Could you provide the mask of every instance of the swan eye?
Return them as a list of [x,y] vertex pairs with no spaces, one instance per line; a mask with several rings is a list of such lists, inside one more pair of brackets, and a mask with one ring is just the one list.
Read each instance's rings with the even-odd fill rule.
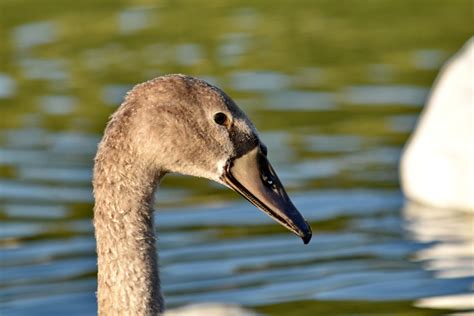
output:
[[225,125],[227,122],[228,119],[225,113],[219,112],[214,115],[214,120],[217,124],[221,125]]

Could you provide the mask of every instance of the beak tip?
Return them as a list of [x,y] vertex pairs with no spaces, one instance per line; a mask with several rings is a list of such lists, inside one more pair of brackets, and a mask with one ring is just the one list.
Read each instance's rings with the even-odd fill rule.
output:
[[310,233],[306,234],[301,237],[303,241],[303,242],[305,245],[309,243],[312,237],[312,235],[313,234]]
[[302,238],[303,242],[305,245],[309,243],[312,237],[312,231],[310,225],[306,222],[307,229],[303,233],[303,234],[299,236]]

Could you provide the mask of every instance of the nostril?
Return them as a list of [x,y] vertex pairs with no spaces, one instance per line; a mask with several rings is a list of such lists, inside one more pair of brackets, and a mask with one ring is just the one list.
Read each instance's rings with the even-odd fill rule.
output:
[[276,189],[276,183],[272,175],[270,174],[265,174],[263,171],[262,174],[261,178],[264,184],[270,188],[274,190]]
[[273,190],[276,190],[276,181],[273,173],[272,173],[270,168],[268,162],[267,158],[261,153],[259,153],[257,157],[258,161],[259,168],[262,180],[265,185]]

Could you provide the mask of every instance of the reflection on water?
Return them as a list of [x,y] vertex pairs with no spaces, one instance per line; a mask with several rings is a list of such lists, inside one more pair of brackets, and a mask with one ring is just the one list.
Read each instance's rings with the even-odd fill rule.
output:
[[324,92],[293,91],[288,89],[284,91],[272,93],[268,95],[266,102],[272,110],[277,110],[288,111],[288,107],[293,111],[318,111],[331,109],[335,107],[334,95],[332,93]]
[[345,93],[347,102],[352,104],[375,105],[385,105],[389,104],[406,105],[422,105],[428,93],[429,89],[411,86],[383,86],[379,85],[377,86],[358,86],[348,87]]
[[16,47],[19,52],[24,52],[36,46],[53,42],[57,39],[57,26],[50,22],[40,22],[24,24],[17,27],[13,29]]
[[0,59],[0,103],[3,118],[0,127],[0,311],[2,315],[82,315],[95,313],[96,262],[92,223],[91,171],[94,153],[107,119],[133,84],[166,73],[189,73],[219,85],[241,105],[257,125],[271,159],[299,208],[316,232],[308,247],[226,188],[202,180],[176,176],[166,177],[157,195],[157,225],[164,291],[169,307],[204,301],[241,303],[267,315],[347,315],[372,313],[406,315],[438,315],[471,309],[461,304],[444,305],[446,298],[463,299],[469,293],[473,278],[471,216],[438,212],[404,204],[398,188],[397,166],[401,148],[412,128],[440,64],[465,41],[471,32],[468,1],[449,2],[414,1],[423,8],[412,24],[413,8],[396,1],[373,2],[369,7],[354,1],[347,12],[335,2],[316,1],[296,6],[263,1],[248,6],[236,1],[231,4],[180,2],[154,4],[143,0],[140,6],[123,2],[72,2],[66,7],[49,0],[42,2],[48,10],[33,10],[37,2],[30,0],[19,2],[0,2],[0,11],[7,13],[0,22]]
[[16,88],[15,81],[8,76],[8,75],[0,73],[0,99],[5,98],[9,98],[13,96],[15,92]]
[[422,49],[415,52],[414,57],[414,62],[416,67],[422,69],[433,69],[437,70],[441,67],[443,63],[443,59],[446,58],[441,50],[431,49]]
[[[430,242],[432,245],[419,251],[415,255],[415,260],[421,262],[426,270],[433,272],[436,278],[443,279],[470,277],[474,276],[474,236],[473,232],[474,222],[474,214],[455,210],[445,209],[439,209],[410,202],[404,206],[403,213],[407,223],[407,228],[411,233],[415,239],[425,243]],[[418,305],[451,308],[474,308],[474,295],[465,293],[461,293],[454,295],[442,296],[438,294],[434,297],[420,299],[417,303]]]
[[151,8],[143,7],[132,7],[134,8],[129,8],[121,11],[118,15],[118,24],[119,32],[125,34],[135,33],[140,30],[145,29],[149,26],[149,21],[151,17]]
[[241,71],[233,73],[231,80],[231,85],[234,90],[239,91],[267,91],[286,89],[289,83],[289,78],[282,74],[275,72],[252,71],[248,71],[244,72]]

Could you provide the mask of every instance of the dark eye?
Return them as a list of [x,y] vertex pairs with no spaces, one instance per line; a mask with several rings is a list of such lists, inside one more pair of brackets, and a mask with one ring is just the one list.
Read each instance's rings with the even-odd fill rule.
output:
[[225,113],[219,112],[214,115],[214,120],[217,124],[221,125],[225,125],[227,121],[227,117]]

